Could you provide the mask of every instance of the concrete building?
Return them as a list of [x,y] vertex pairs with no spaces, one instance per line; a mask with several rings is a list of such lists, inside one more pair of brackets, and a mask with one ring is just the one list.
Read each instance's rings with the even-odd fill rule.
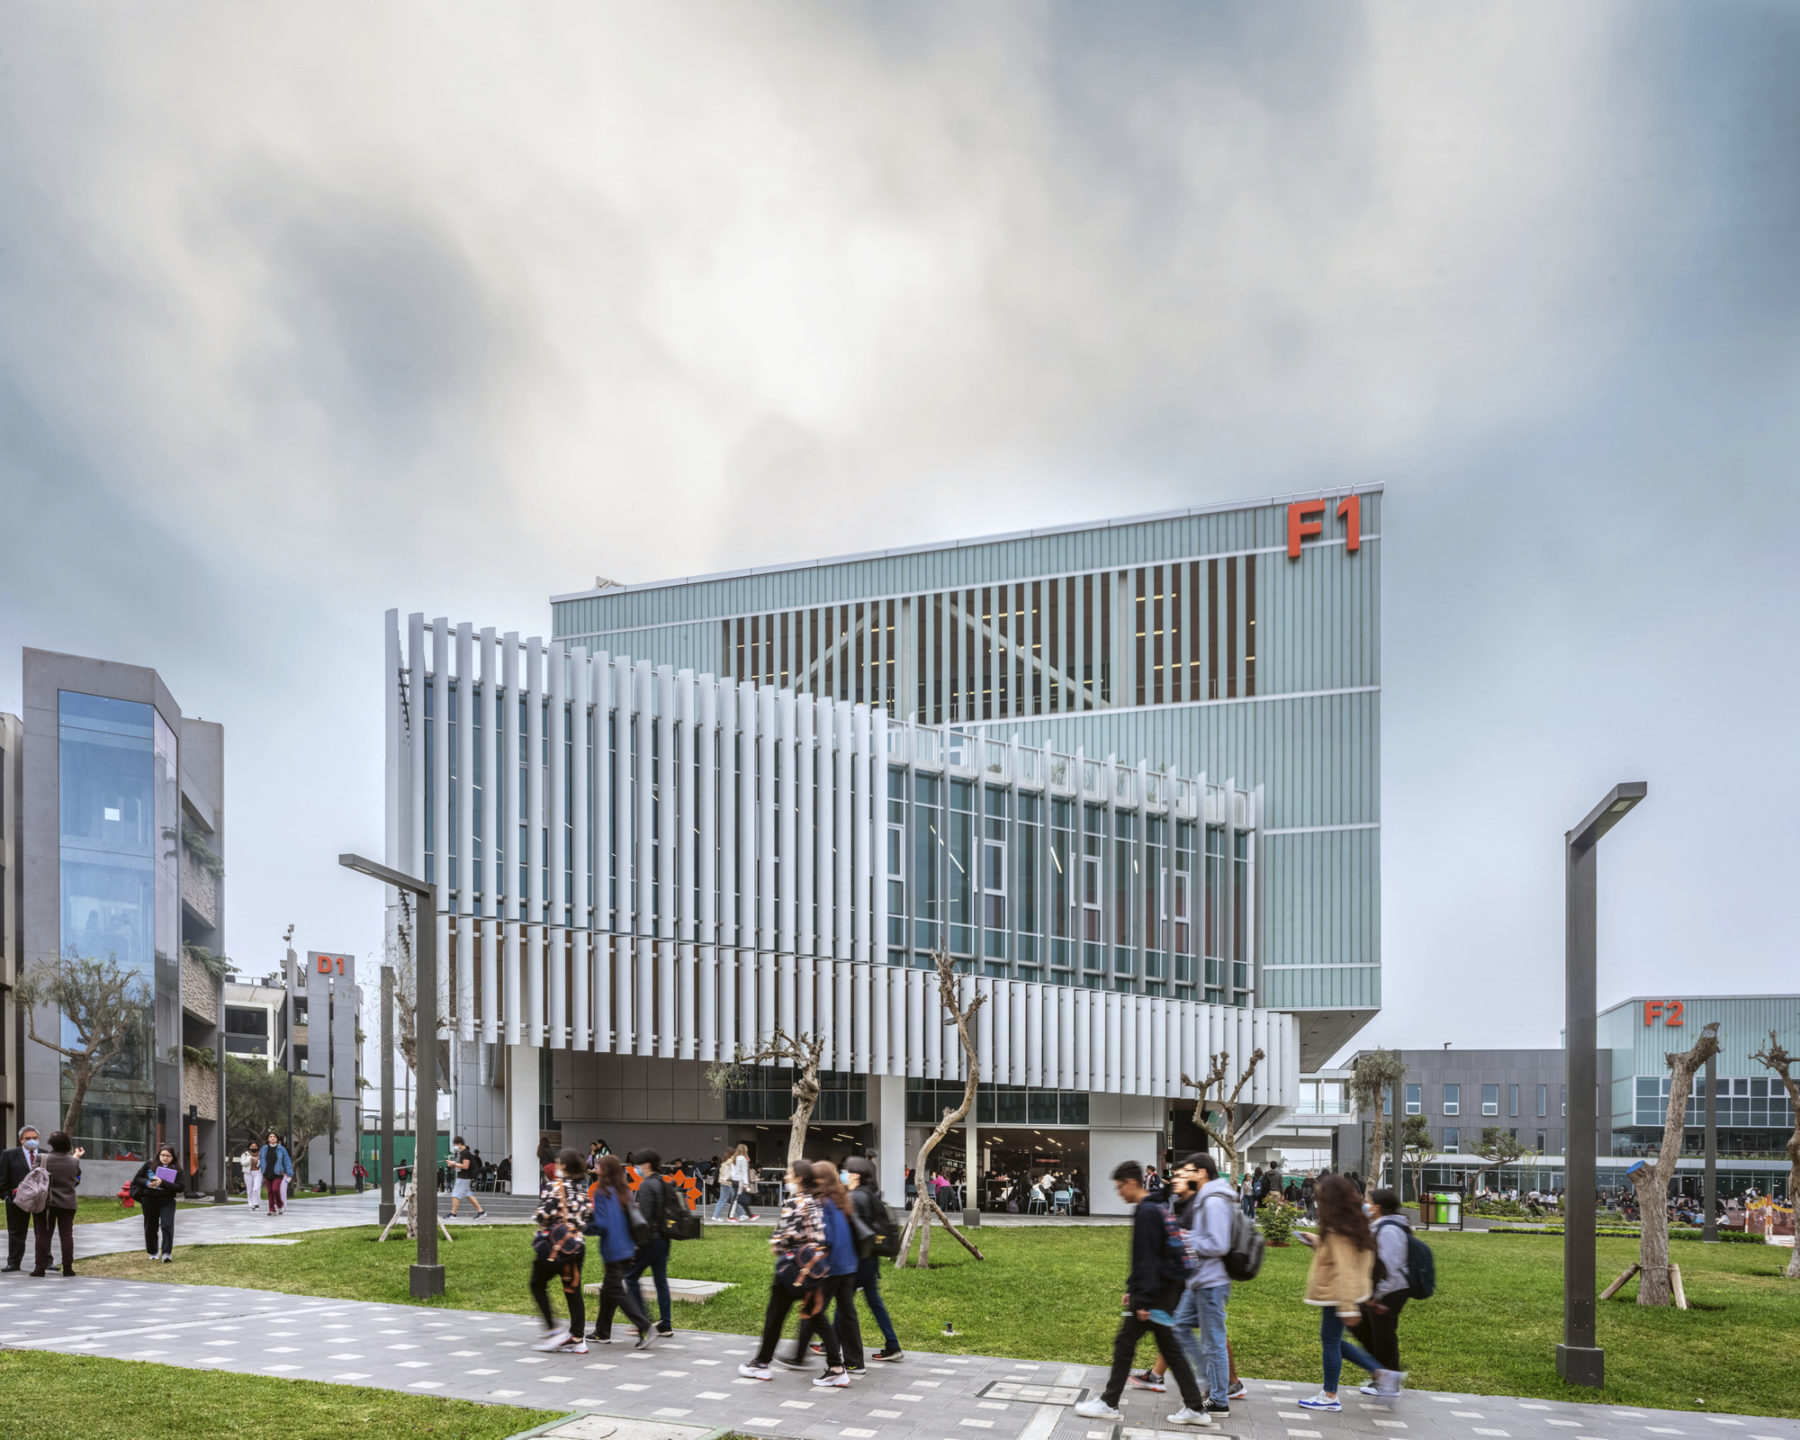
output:
[[111,1194],[160,1143],[175,1145],[184,1167],[210,1189],[218,1175],[220,994],[224,970],[223,727],[185,715],[154,669],[28,649],[23,654],[24,703],[18,846],[23,969],[86,967],[81,995],[94,995],[97,982],[123,983],[136,1019],[103,1035],[110,1052],[85,1078],[80,1054],[104,1032],[83,1037],[86,1016],[43,1005],[24,1027],[75,1054],[25,1039],[19,1114],[46,1131],[65,1125],[82,1080],[86,1087],[71,1122],[77,1143],[84,1146],[83,1193]]
[[[1788,1172],[1784,1149],[1794,1124],[1792,1108],[1780,1079],[1750,1058],[1774,1031],[1790,1049],[1800,1048],[1800,995],[1633,997],[1602,1010],[1598,1022],[1598,1182],[1602,1192],[1629,1189],[1625,1168],[1660,1148],[1670,1084],[1666,1055],[1692,1047],[1704,1024],[1719,1021],[1721,1050],[1715,1064],[1719,1089],[1716,1118],[1721,1189],[1739,1191],[1750,1185],[1765,1194],[1784,1190]],[[1562,1049],[1444,1049],[1401,1051],[1406,1068],[1402,1113],[1425,1115],[1437,1152],[1426,1177],[1429,1186],[1487,1173],[1476,1152],[1486,1128],[1515,1135],[1527,1154],[1489,1180],[1502,1188],[1561,1188],[1566,1154],[1566,1055]],[[1688,1105],[1677,1186],[1696,1195],[1703,1164],[1704,1074],[1696,1079]],[[1372,1127],[1372,1117],[1358,1113],[1338,1141],[1343,1169],[1363,1166]]]
[[0,712],[0,1134],[9,1147],[14,1141],[19,1120],[20,1089],[25,1029],[24,1018],[14,1001],[23,953],[21,918],[22,876],[20,867],[19,800],[22,771],[23,725],[18,717]]
[[1300,1069],[1326,1060],[1379,1005],[1377,491],[1206,510],[769,571],[557,597],[551,642],[388,617],[388,862],[438,882],[445,993],[464,1051],[455,1124],[483,1150],[528,1162],[540,1136],[711,1155],[747,1138],[769,1159],[785,1150],[786,1082],[775,1073],[721,1099],[709,1092],[705,1067],[786,1028],[829,1037],[820,1153],[873,1152],[893,1193],[918,1133],[961,1079],[961,1056],[927,983],[931,952],[943,948],[979,992],[983,1096],[964,1154],[979,1169],[1074,1168],[1102,1178],[1120,1158],[1157,1159],[1192,1106],[1185,1083],[1215,1050],[1268,1056],[1246,1093],[1264,1127],[1294,1105]]

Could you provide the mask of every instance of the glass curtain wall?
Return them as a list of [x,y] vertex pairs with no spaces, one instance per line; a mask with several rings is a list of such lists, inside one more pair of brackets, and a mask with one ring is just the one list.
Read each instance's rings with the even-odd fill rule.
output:
[[62,961],[70,987],[81,999],[60,1015],[61,1071],[61,1109],[78,1143],[97,1159],[142,1159],[179,1123],[180,996],[178,755],[175,734],[151,705],[63,691],[59,698],[60,896]]

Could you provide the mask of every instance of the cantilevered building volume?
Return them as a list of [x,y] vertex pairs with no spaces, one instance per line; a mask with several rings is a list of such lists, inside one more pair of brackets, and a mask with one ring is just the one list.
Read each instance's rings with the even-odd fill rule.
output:
[[1299,1071],[1338,1050],[1378,1005],[1378,492],[1365,489],[555,598],[550,642],[440,621],[388,619],[389,861],[438,883],[447,1000],[461,1046],[457,1124],[481,1148],[529,1167],[541,1136],[707,1157],[749,1139],[764,1162],[781,1158],[787,1098],[779,1075],[716,1098],[704,1069],[782,1028],[819,1033],[829,1044],[818,1151],[873,1150],[892,1191],[920,1128],[961,1080],[961,1054],[928,980],[931,952],[942,948],[990,999],[980,1014],[983,1097],[974,1128],[979,1173],[1057,1166],[1102,1177],[1119,1158],[1156,1159],[1192,1108],[1182,1077],[1202,1074],[1213,1051],[1267,1052],[1245,1095],[1266,1125],[1292,1104]]

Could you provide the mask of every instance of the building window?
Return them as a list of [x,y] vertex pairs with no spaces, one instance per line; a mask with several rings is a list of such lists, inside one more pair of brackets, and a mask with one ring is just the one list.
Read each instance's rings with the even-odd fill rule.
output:
[[1547,1152],[1547,1132],[1542,1129],[1536,1130],[1536,1151],[1541,1155]]
[[1566,1082],[1559,1087],[1560,1091],[1560,1114],[1566,1118],[1567,1090]]
[[1444,1084],[1443,1089],[1442,1111],[1443,1115],[1460,1115],[1460,1084]]
[[1405,1084],[1405,1095],[1404,1102],[1406,1115],[1416,1115],[1422,1113],[1422,1086],[1418,1084]]
[[1008,791],[991,787],[985,793],[985,811],[981,866],[982,901],[985,957],[992,960],[1004,960],[1007,955],[1008,923],[1008,878],[1007,873],[1008,829],[1007,811]]
[[1446,1127],[1443,1131],[1442,1149],[1443,1153],[1454,1154],[1459,1153],[1459,1129],[1455,1127]]
[[1538,1084],[1537,1089],[1537,1116],[1542,1118],[1547,1116],[1548,1084]]
[[1018,944],[1017,963],[1035,969],[1041,963],[1040,864],[1043,810],[1043,801],[1040,797],[1021,794],[1017,802],[1018,822],[1013,895]]
[[1481,1113],[1485,1116],[1497,1116],[1499,1112],[1499,1086],[1495,1084],[1482,1084],[1482,1109]]
[[936,776],[914,775],[913,788],[914,814],[912,883],[913,888],[914,947],[924,953],[938,949],[941,915],[941,885],[940,852],[943,847],[944,817],[940,808],[940,781]]
[[904,947],[906,941],[907,916],[905,907],[906,805],[903,771],[894,771],[890,782],[886,839],[886,875],[888,890],[888,945]]
[[949,950],[952,955],[972,955],[974,947],[974,889],[977,878],[970,872],[975,863],[973,852],[973,785],[968,781],[952,780],[950,784],[950,807],[948,817],[948,867]]
[[1509,1116],[1515,1118],[1519,1116],[1520,1094],[1520,1086],[1516,1083],[1509,1085]]

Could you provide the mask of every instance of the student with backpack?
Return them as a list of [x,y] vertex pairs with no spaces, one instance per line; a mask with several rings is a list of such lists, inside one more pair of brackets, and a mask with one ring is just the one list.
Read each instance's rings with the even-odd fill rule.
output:
[[851,1156],[843,1163],[853,1214],[873,1235],[869,1253],[860,1257],[853,1285],[838,1302],[836,1328],[847,1371],[854,1375],[864,1370],[864,1350],[855,1307],[855,1293],[860,1291],[882,1334],[884,1345],[872,1358],[895,1363],[904,1357],[890,1316],[879,1289],[880,1260],[898,1255],[899,1228],[878,1187],[874,1164],[865,1156]]
[[[72,1136],[58,1129],[49,1136],[49,1153],[43,1156],[37,1171],[27,1175],[26,1180],[43,1186],[42,1203],[26,1192],[34,1187],[23,1182],[14,1194],[34,1216],[33,1222],[36,1242],[35,1269],[28,1273],[35,1278],[43,1278],[50,1263],[53,1236],[59,1238],[62,1258],[61,1274],[73,1278],[73,1224],[78,1205],[77,1192],[81,1174],[79,1161],[85,1151],[73,1145]],[[46,1177],[41,1183],[37,1179],[38,1173]]]
[[1187,1257],[1182,1237],[1166,1209],[1148,1198],[1140,1164],[1128,1160],[1115,1169],[1112,1176],[1118,1196],[1132,1208],[1131,1260],[1109,1378],[1101,1394],[1076,1405],[1073,1412],[1081,1418],[1116,1422],[1124,1418],[1118,1407],[1140,1339],[1149,1331],[1177,1384],[1184,1406],[1167,1419],[1172,1425],[1202,1427],[1212,1424],[1193,1371],[1175,1335],[1173,1311],[1179,1304],[1187,1278]]
[[[1362,1387],[1362,1393],[1391,1397],[1398,1394],[1406,1373],[1400,1369],[1397,1330],[1400,1313],[1417,1286],[1421,1298],[1429,1294],[1433,1278],[1429,1274],[1430,1251],[1413,1234],[1403,1215],[1400,1197],[1391,1189],[1381,1189],[1369,1196],[1379,1215],[1374,1226],[1377,1260],[1372,1296],[1352,1331],[1384,1369],[1385,1376]],[[1414,1250],[1424,1250],[1423,1264],[1414,1258]]]
[[651,1271],[658,1310],[656,1329],[660,1337],[673,1335],[668,1269],[671,1241],[680,1222],[677,1209],[686,1210],[685,1200],[662,1178],[660,1153],[653,1149],[643,1149],[628,1157],[640,1180],[636,1195],[638,1207],[649,1229],[649,1238],[638,1249],[632,1267],[624,1277],[625,1284],[637,1295],[642,1306],[641,1280],[646,1269]]
[[[534,1218],[537,1228],[532,1244],[534,1258],[528,1287],[544,1321],[544,1336],[532,1346],[537,1350],[586,1355],[588,1347],[584,1338],[585,1308],[582,1273],[586,1249],[585,1233],[592,1214],[585,1192],[586,1167],[578,1151],[566,1148],[557,1154],[558,1178],[542,1198]],[[553,1275],[560,1279],[570,1319],[567,1325],[556,1324],[548,1296],[548,1282]]]
[[[826,1192],[819,1168],[802,1158],[791,1163],[786,1184],[790,1192],[770,1240],[776,1260],[760,1344],[751,1360],[737,1368],[741,1378],[763,1381],[773,1379],[770,1369],[788,1313],[798,1302],[806,1318],[820,1315],[832,1293],[832,1270],[855,1276],[855,1252],[847,1215]],[[843,1387],[849,1385],[834,1327],[823,1327],[819,1335],[825,1347],[827,1370],[812,1381],[815,1387]],[[803,1364],[808,1326],[803,1323],[795,1364]],[[833,1173],[829,1176],[838,1194],[844,1194]],[[850,1264],[843,1265],[847,1250]]]
[[1301,1408],[1336,1412],[1342,1409],[1337,1392],[1345,1357],[1370,1373],[1381,1393],[1392,1394],[1398,1382],[1391,1373],[1345,1334],[1346,1323],[1361,1320],[1363,1303],[1372,1298],[1376,1240],[1362,1209],[1362,1196],[1348,1178],[1328,1174],[1317,1187],[1318,1233],[1296,1232],[1314,1251],[1305,1288],[1305,1303],[1320,1307],[1323,1384],[1317,1395],[1299,1400]]
[[645,1312],[637,1286],[625,1284],[642,1239],[648,1237],[633,1222],[636,1207],[623,1162],[608,1151],[599,1156],[590,1196],[592,1207],[586,1233],[597,1236],[604,1269],[595,1328],[590,1338],[597,1343],[610,1343],[614,1313],[621,1310],[637,1331],[637,1348],[642,1349],[654,1342],[658,1335]]

